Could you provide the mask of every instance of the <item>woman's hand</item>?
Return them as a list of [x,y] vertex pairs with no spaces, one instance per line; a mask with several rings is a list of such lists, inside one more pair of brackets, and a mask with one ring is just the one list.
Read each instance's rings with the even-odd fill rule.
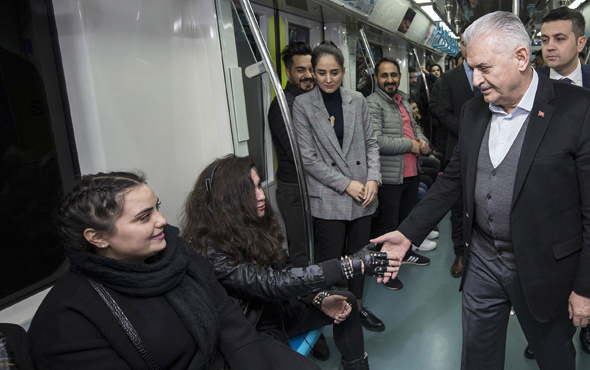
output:
[[378,185],[377,181],[371,180],[365,184],[365,192],[366,196],[362,205],[364,209],[365,208],[371,204],[373,202],[377,195],[378,189]]
[[346,189],[346,192],[357,201],[362,202],[365,198],[365,187],[362,183],[358,182],[360,181],[352,180]]
[[324,298],[321,305],[321,309],[323,313],[330,317],[334,319],[334,324],[338,324],[346,320],[352,310],[351,305],[347,302],[347,298],[341,295],[334,294]]

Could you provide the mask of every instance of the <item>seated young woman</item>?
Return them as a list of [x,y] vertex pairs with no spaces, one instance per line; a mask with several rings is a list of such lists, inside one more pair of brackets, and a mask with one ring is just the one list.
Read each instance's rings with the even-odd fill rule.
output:
[[334,341],[342,356],[341,366],[346,369],[368,369],[368,359],[364,349],[363,334],[355,295],[347,291],[333,291],[328,288],[339,281],[364,274],[375,275],[385,271],[396,271],[400,264],[398,260],[388,260],[388,254],[363,250],[352,256],[300,268],[289,267],[286,263],[287,255],[282,246],[284,239],[281,227],[263,192],[253,160],[249,157],[237,157],[230,155],[212,162],[200,175],[186,202],[182,235],[213,264],[216,276],[229,293],[239,299],[247,318],[260,331],[286,343],[292,338],[305,332],[326,325],[333,324]]
[[[82,176],[59,210],[57,220],[70,262],[70,269],[56,283],[44,300],[33,319],[28,333],[32,356],[37,369],[220,369],[227,365],[234,369],[282,369],[271,361],[266,352],[274,350],[245,318],[237,301],[229,296],[217,280],[210,264],[179,237],[179,229],[169,225],[159,210],[159,200],[140,175],[122,172],[113,172]],[[130,330],[128,334],[109,306],[119,310],[118,316]],[[306,368],[316,368],[309,359]]]

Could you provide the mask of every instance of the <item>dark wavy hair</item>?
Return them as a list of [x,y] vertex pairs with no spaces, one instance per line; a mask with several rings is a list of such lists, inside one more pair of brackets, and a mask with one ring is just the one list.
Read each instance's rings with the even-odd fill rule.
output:
[[291,69],[293,62],[293,57],[296,55],[311,55],[312,51],[310,45],[304,42],[291,42],[282,49],[281,56],[283,61],[286,69]]
[[325,55],[330,55],[334,57],[341,68],[344,67],[344,57],[342,51],[337,47],[335,43],[330,40],[323,40],[319,45],[314,48],[312,52],[311,63],[314,69],[314,70],[320,58]]
[[[232,154],[215,161],[202,171],[186,201],[182,222],[182,235],[199,252],[205,254],[210,242],[216,249],[231,256],[236,264],[245,261],[251,261],[263,265],[267,265],[284,261],[286,256],[282,248],[284,238],[281,226],[270,204],[266,201],[265,216],[258,217],[255,189],[251,176],[251,169],[255,169],[255,164],[251,157],[237,157]],[[210,184],[209,191],[206,184],[207,179]]]
[[60,207],[55,214],[55,219],[65,247],[95,253],[96,247],[87,241],[84,236],[84,229],[91,228],[105,236],[114,234],[116,221],[123,211],[124,207],[124,196],[133,189],[146,183],[145,175],[127,172],[109,172],[81,176],[76,182],[72,191],[66,195]]
[[576,39],[585,35],[585,19],[583,15],[580,11],[564,6],[552,10],[544,16],[541,23],[547,23],[556,21],[561,20],[570,20],[572,23],[572,30],[576,38]]

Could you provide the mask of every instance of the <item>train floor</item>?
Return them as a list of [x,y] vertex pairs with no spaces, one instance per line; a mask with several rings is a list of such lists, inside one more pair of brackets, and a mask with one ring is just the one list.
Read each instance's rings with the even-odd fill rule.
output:
[[[393,291],[378,283],[372,278],[367,278],[363,304],[385,323],[387,329],[382,332],[371,332],[364,330],[365,349],[369,356],[370,367],[374,370],[456,370],[460,369],[461,345],[461,294],[459,288],[460,279],[451,277],[450,269],[454,256],[450,234],[450,223],[448,215],[439,224],[438,246],[435,250],[421,253],[432,260],[429,266],[404,265],[399,276],[404,285],[403,290]],[[508,327],[505,370],[521,370],[538,369],[536,361],[524,358],[523,352],[527,344],[526,340],[515,316],[510,316]],[[334,343],[331,327],[325,327],[323,331],[330,349],[330,358],[326,361],[315,360],[322,369],[338,369],[340,355]],[[579,329],[574,338],[576,350],[577,369],[590,369],[590,355],[584,353],[580,348],[578,336]]]

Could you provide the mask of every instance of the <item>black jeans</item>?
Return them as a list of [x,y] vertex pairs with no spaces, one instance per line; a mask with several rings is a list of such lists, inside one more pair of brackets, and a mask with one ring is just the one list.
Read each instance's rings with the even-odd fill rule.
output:
[[289,250],[289,255],[292,265],[296,267],[308,266],[308,250],[306,242],[306,237],[304,223],[303,210],[300,193],[299,184],[291,184],[277,181],[277,187],[276,194],[278,206],[286,226],[286,231]]
[[379,236],[395,230],[411,211],[417,203],[419,180],[417,176],[405,178],[403,184],[397,185],[384,184],[379,188],[378,197],[379,202],[378,211],[378,216],[376,220],[375,231],[375,235]]
[[352,307],[352,311],[347,319],[339,324],[333,324],[334,320],[315,307],[302,302],[298,299],[291,299],[290,304],[282,323],[283,326],[263,331],[287,345],[289,340],[308,331],[329,325],[333,325],[333,333],[335,343],[342,356],[345,361],[352,361],[363,357],[365,352],[364,347],[364,338],[359,316],[357,300],[351,292],[343,291],[329,291],[330,294],[336,294],[345,296]]
[[[344,255],[350,255],[356,252],[369,243],[371,227],[371,216],[366,216],[351,221],[341,220],[325,220],[314,217],[315,251],[315,262],[321,262],[333,259],[338,259]],[[362,299],[364,288],[364,283],[365,277],[364,276],[358,276],[348,281],[348,290],[354,294],[357,299]]]

